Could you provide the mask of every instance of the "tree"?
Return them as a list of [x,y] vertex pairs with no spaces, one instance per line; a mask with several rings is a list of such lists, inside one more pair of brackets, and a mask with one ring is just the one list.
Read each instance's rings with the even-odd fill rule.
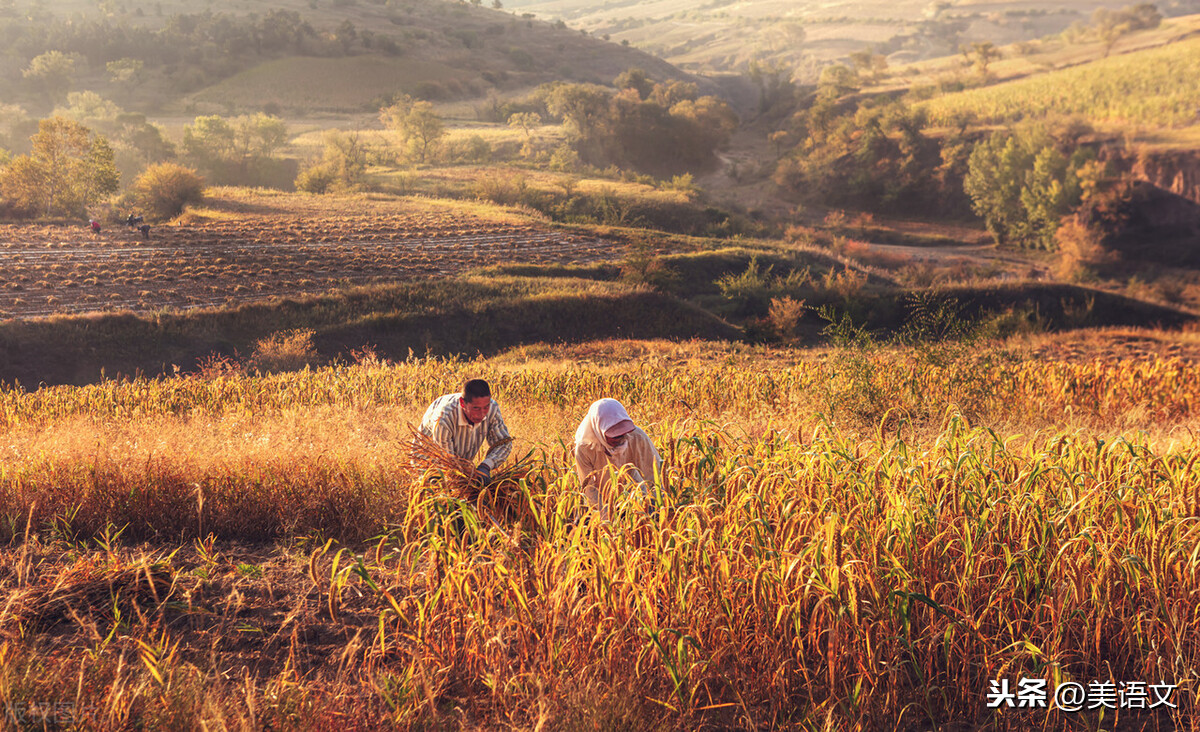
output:
[[277,117],[261,113],[226,119],[216,115],[196,117],[192,125],[185,126],[183,140],[183,153],[192,164],[216,180],[226,182],[256,180],[269,165],[271,158],[287,141],[288,132],[285,123]]
[[873,82],[878,80],[887,67],[886,55],[879,54],[868,48],[852,53],[850,59],[856,72],[860,77],[864,76]]
[[613,82],[614,86],[619,90],[630,89],[635,89],[642,100],[646,99],[654,89],[654,82],[649,77],[647,73],[641,68],[631,67],[617,76]]
[[857,74],[850,68],[842,64],[834,64],[823,69],[818,81],[818,97],[825,100],[835,100],[860,90],[860,81]]
[[286,124],[277,117],[260,112],[253,115],[236,117],[231,122],[234,135],[234,152],[245,159],[257,157],[270,158],[287,142],[288,132]]
[[183,154],[201,166],[210,166],[215,162],[231,159],[236,148],[235,133],[232,125],[222,117],[215,115],[195,117],[192,125],[185,126],[183,137]]
[[433,110],[433,105],[427,101],[415,101],[406,94],[394,103],[380,110],[380,118],[385,127],[399,133],[403,144],[408,148],[409,154],[416,156],[420,163],[424,163],[430,150],[445,134],[444,124]]
[[360,187],[365,178],[367,152],[357,132],[349,134],[334,130],[326,131],[323,138],[324,144],[321,160],[311,165],[299,174],[296,180],[296,187],[300,190],[312,193],[325,193],[335,191],[352,191]]
[[531,130],[542,123],[541,115],[535,112],[518,112],[511,115],[508,120],[508,126],[522,129],[527,137],[527,141],[531,141]]
[[610,93],[602,87],[592,84],[556,82],[539,88],[549,113],[563,119],[573,132],[586,140],[596,135],[609,107]]
[[780,102],[789,99],[795,91],[791,80],[793,75],[792,69],[780,61],[754,59],[749,62],[748,75],[759,91],[759,112],[766,112]]
[[131,189],[132,198],[142,211],[154,220],[167,220],[179,215],[187,204],[199,204],[204,198],[204,182],[194,169],[187,168],[174,163],[166,162],[151,165],[136,179]]
[[343,53],[349,53],[350,48],[354,42],[358,38],[358,34],[353,24],[348,20],[344,20],[337,28],[334,33],[334,38],[342,47]]
[[100,198],[116,191],[119,183],[111,148],[103,137],[97,136],[80,123],[61,117],[52,117],[39,122],[38,132],[31,138],[32,148],[31,154],[15,158],[0,178],[0,195],[9,201],[13,209],[29,214],[54,215],[84,215],[88,206]]
[[144,68],[144,60],[126,57],[106,63],[106,69],[112,82],[125,84],[134,83],[138,80],[142,73]]
[[997,133],[977,144],[970,156],[963,185],[976,213],[984,218],[987,227],[998,243],[1013,243],[1021,246],[1050,249],[1054,248],[1054,237],[1062,218],[1080,203],[1082,190],[1077,170],[1092,157],[1083,147],[1069,153],[1058,148],[1048,133],[1042,128],[1026,128],[1013,132]]
[[76,57],[55,50],[43,53],[33,58],[23,72],[23,76],[45,93],[52,103],[57,102],[63,98],[74,80],[76,72]]
[[960,49],[967,63],[974,66],[981,76],[988,77],[990,64],[994,61],[1002,58],[1002,52],[990,41],[972,43],[970,46],[964,46]]

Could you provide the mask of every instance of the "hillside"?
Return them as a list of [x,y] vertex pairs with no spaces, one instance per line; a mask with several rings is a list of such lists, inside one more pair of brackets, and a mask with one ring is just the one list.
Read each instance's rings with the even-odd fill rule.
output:
[[1200,100],[1200,38],[1192,38],[1164,46],[1099,59],[1068,68],[1047,71],[1006,82],[945,95],[922,104],[935,124],[947,124],[964,114],[972,114],[982,123],[1002,123],[1054,114],[1077,115],[1095,124],[1119,127],[1135,126],[1140,129],[1185,127],[1195,124],[1197,104]]
[[[643,68],[656,79],[696,79],[641,51],[587,36],[565,26],[479,5],[428,0],[375,3],[348,1],[327,3],[266,0],[248,6],[228,0],[214,0],[199,11],[193,5],[167,0],[147,9],[135,4],[29,3],[18,1],[7,11],[0,7],[0,35],[9,47],[0,60],[0,97],[40,114],[63,102],[68,91],[92,90],[130,110],[152,113],[240,112],[266,108],[272,112],[349,111],[377,108],[379,100],[402,91],[434,102],[502,94],[554,80],[605,83],[632,66]],[[57,66],[45,65],[38,74],[27,74],[35,57],[56,50],[68,58]]]
[[[1117,8],[1128,3],[1087,0],[1062,0],[1048,3],[934,2],[910,0],[888,3],[867,1],[831,3],[782,0],[715,1],[699,5],[682,0],[656,0],[649,2],[598,2],[594,0],[513,0],[506,5],[548,20],[564,20],[572,27],[639,47],[691,71],[743,70],[751,60],[767,60],[796,70],[800,79],[814,81],[821,65],[869,47],[889,56],[890,64],[957,53],[960,45],[986,41],[1005,45],[1060,32],[1076,21],[1086,21],[1097,7]],[[1197,10],[1194,2],[1158,3],[1163,14],[1176,15]]]

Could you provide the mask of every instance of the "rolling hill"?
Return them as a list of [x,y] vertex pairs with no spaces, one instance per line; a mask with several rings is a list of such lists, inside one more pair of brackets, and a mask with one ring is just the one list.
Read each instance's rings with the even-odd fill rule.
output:
[[[713,72],[745,69],[751,60],[766,60],[795,68],[800,80],[815,80],[821,65],[868,47],[889,55],[889,62],[894,63],[957,53],[959,45],[987,41],[1000,45],[1058,33],[1076,21],[1086,21],[1097,7],[1117,8],[1130,3],[1121,1],[1059,0],[1047,3],[902,0],[887,3],[874,0],[831,2],[780,0],[717,0],[700,4],[683,0],[652,0],[648,2],[580,0],[511,0],[505,5],[550,20],[562,20],[576,28],[645,49],[687,70]],[[1189,1],[1157,3],[1160,11],[1169,16],[1200,10],[1200,5]]]
[[[9,9],[0,8],[0,36],[11,42],[0,60],[0,97],[40,113],[63,101],[66,91],[92,90],[128,109],[146,112],[242,112],[268,107],[282,111],[359,111],[377,105],[378,98],[403,91],[434,102],[510,94],[553,80],[609,84],[616,75],[631,67],[643,68],[654,78],[704,82],[645,52],[599,39],[565,26],[500,9],[440,0],[391,0],[387,2],[262,0],[250,6],[230,0],[212,0],[199,12],[194,5],[168,0],[144,7],[134,3],[83,3],[27,4],[20,0]],[[33,58],[53,50],[71,58],[67,73],[33,78],[26,73]],[[111,66],[124,64],[125,74]]]

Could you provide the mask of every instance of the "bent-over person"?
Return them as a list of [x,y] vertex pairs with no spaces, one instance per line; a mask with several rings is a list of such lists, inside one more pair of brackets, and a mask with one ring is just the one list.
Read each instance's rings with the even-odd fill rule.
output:
[[606,496],[610,489],[611,477],[610,468],[618,474],[623,471],[646,496],[663,461],[646,433],[634,424],[622,404],[615,399],[603,398],[591,404],[575,435],[575,462],[584,497],[591,508],[599,511],[601,518],[608,519]]
[[489,447],[486,456],[476,465],[476,476],[485,483],[490,477],[491,471],[508,457],[512,450],[510,435],[502,416],[499,403],[492,399],[489,384],[480,378],[465,381],[461,391],[443,395],[434,400],[427,409],[418,428],[420,432],[457,457],[473,462],[485,439]]

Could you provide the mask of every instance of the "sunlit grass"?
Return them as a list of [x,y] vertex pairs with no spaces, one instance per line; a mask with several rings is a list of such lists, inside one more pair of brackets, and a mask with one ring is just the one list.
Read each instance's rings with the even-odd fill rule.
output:
[[[1178,683],[1176,724],[1193,715],[1198,645],[1200,454],[1189,432],[1200,384],[1196,367],[1177,361],[1114,364],[1019,363],[975,375],[982,389],[955,391],[956,370],[910,371],[913,362],[883,354],[869,356],[896,407],[914,422],[820,416],[823,383],[849,398],[862,389],[830,360],[757,370],[751,361],[665,366],[650,356],[688,358],[689,348],[630,353],[635,344],[616,344],[596,356],[645,358],[644,366],[530,362],[514,352],[502,363],[414,359],[253,378],[231,374],[3,393],[0,470],[3,528],[12,538],[0,627],[12,629],[0,657],[0,698],[10,706],[48,700],[88,713],[91,727],[205,723],[430,727],[459,714],[480,725],[667,728],[788,726],[881,729],[909,716],[922,725],[962,722],[1013,729],[1069,723],[1058,710],[1012,713],[982,707],[990,679],[1152,680]],[[536,468],[521,484],[534,513],[518,527],[495,522],[483,509],[442,496],[435,481],[407,469],[407,429],[432,396],[452,389],[466,373],[489,377],[522,453],[532,450]],[[581,503],[567,442],[578,417],[596,395],[620,397],[654,440],[665,460],[653,508],[615,494],[612,522],[580,521]],[[47,652],[52,627],[76,639],[70,648]],[[285,542],[256,552],[237,541],[270,536]],[[1128,417],[1152,433],[1111,434]],[[235,684],[222,672],[255,659]]]

